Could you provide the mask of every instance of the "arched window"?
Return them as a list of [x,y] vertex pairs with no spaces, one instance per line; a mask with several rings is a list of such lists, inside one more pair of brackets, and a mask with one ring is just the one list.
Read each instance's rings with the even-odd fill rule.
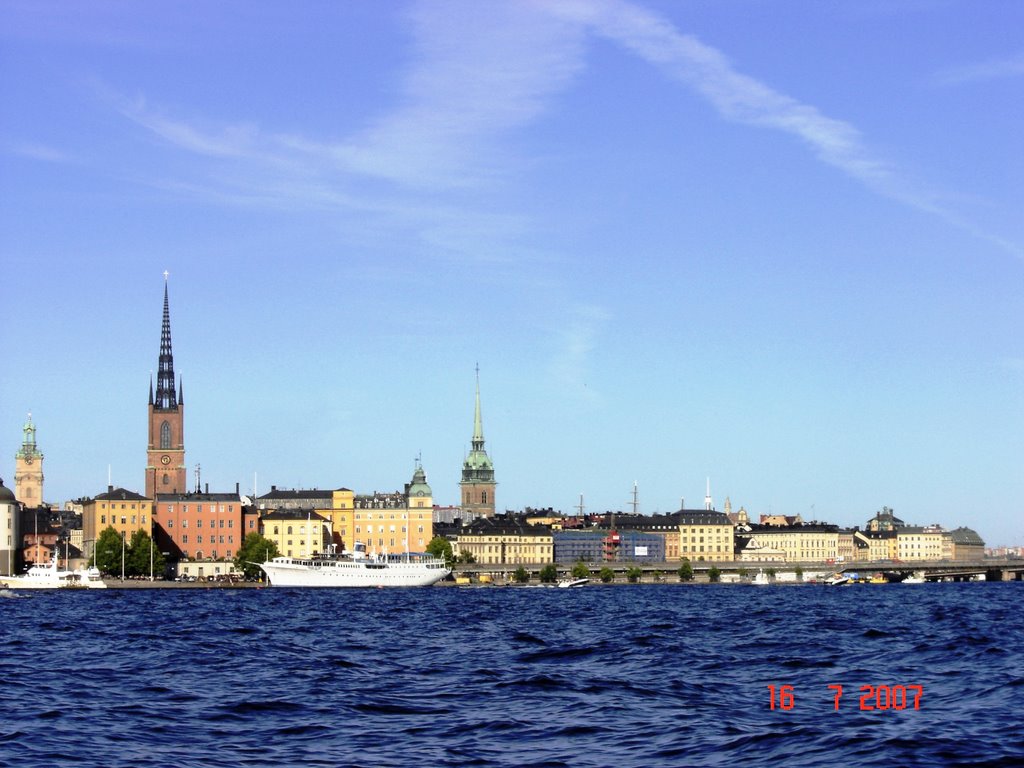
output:
[[164,474],[162,480],[163,485],[169,485],[170,481],[169,476],[168,474]]
[[171,428],[168,421],[164,421],[161,425],[160,430],[160,448],[165,450],[171,448]]
[[482,490],[481,495],[481,503],[486,505],[487,501],[487,492]]

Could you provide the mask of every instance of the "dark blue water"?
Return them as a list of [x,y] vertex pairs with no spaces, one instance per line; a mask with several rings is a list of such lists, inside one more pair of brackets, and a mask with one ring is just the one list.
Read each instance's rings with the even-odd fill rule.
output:
[[[35,593],[26,599],[0,599],[0,766],[681,766],[712,765],[857,766],[1024,766],[1024,583],[865,586],[842,588],[642,585],[559,590],[521,588],[297,591],[287,590],[152,590]],[[860,710],[861,686],[923,686],[916,711],[909,690],[905,709]],[[792,686],[792,709],[771,709],[768,686]],[[836,712],[832,684],[844,689]]]

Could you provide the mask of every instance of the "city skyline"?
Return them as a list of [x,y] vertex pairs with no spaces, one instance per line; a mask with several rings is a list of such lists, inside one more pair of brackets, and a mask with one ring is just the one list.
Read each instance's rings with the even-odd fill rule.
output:
[[176,368],[189,395],[184,430],[189,482],[196,463],[212,489],[290,487],[353,486],[364,492],[400,489],[420,456],[437,504],[458,504],[460,470],[472,447],[475,368],[479,363],[483,428],[495,473],[497,510],[552,506],[569,513],[583,493],[587,511],[629,510],[634,481],[644,514],[703,506],[706,477],[717,509],[730,497],[733,507],[857,526],[886,505],[910,523],[974,527],[991,547],[1024,541],[1024,342],[1024,225],[1020,220],[1022,50],[1017,34],[1024,12],[1013,3],[869,3],[848,7],[612,2],[496,5],[413,3],[284,9],[273,6],[164,4],[55,7],[44,2],[0,7],[6,111],[0,121],[0,246],[8,310],[0,334],[7,358],[0,377],[1,476],[10,487],[26,414],[31,410],[46,463],[46,499],[60,502],[114,485],[142,491],[146,458],[146,389],[158,363],[163,272],[168,270]]

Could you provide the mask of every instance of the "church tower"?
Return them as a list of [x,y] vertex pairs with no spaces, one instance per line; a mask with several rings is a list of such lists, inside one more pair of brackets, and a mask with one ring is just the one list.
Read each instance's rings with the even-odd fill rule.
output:
[[18,501],[22,502],[27,508],[34,508],[43,504],[43,455],[38,449],[36,443],[36,429],[29,412],[27,422],[23,428],[24,436],[22,447],[16,454],[15,483],[15,495]]
[[170,326],[167,275],[165,271],[165,289],[156,393],[154,398],[153,383],[151,378],[148,411],[148,440],[146,478],[146,497],[155,500],[157,493],[187,493],[187,476],[184,453],[183,416],[183,389],[179,380],[179,389],[175,388]]
[[495,513],[495,482],[493,465],[484,448],[484,440],[481,414],[479,380],[479,367],[477,367],[474,424],[471,450],[464,462],[460,484],[461,494],[461,506],[464,511],[473,513],[479,517],[493,517]]

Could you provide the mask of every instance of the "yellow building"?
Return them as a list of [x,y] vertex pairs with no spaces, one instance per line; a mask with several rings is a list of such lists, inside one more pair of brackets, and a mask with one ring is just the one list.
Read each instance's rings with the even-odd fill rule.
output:
[[153,501],[127,489],[108,486],[108,491],[88,500],[83,505],[82,524],[83,553],[90,558],[93,554],[96,540],[105,528],[112,527],[123,536],[126,542],[130,542],[135,531],[142,530],[151,535],[152,531],[152,521]]
[[397,554],[409,552],[424,552],[433,536],[433,509],[432,492],[422,467],[418,464],[411,482],[406,484],[404,492],[357,495],[345,488],[334,492],[331,508],[316,511],[331,522],[334,543],[339,550],[352,551],[357,541],[365,544],[367,552],[383,554]]
[[756,524],[745,526],[745,530],[741,534],[746,541],[743,548],[742,560],[756,560],[758,551],[764,554],[772,552],[772,557],[767,559],[777,559],[780,553],[786,563],[824,563],[835,562],[839,556],[839,531],[837,526],[817,523],[797,524],[787,525],[766,525]]
[[669,541],[666,537],[666,559],[687,559],[691,561],[733,561],[735,557],[734,525],[725,513],[708,510],[683,510],[674,514],[678,521],[678,555],[674,558],[669,555]]
[[898,545],[896,529],[874,531],[856,531],[854,535],[854,544],[858,551],[856,559],[860,561],[873,562],[896,559],[898,555]]
[[546,564],[554,562],[554,547],[551,529],[547,526],[527,524],[523,519],[509,515],[477,518],[456,537],[452,547],[457,553],[468,552],[478,564],[518,565],[523,564]]
[[294,509],[278,509],[261,516],[260,520],[263,536],[275,544],[280,555],[298,558],[308,558],[316,554],[325,553],[332,540],[330,521],[319,514],[310,510]]
[[948,539],[948,533],[942,528],[937,526],[922,527],[906,527],[896,530],[896,557],[901,561],[907,562],[939,560],[943,558],[944,541]]
[[16,498],[28,508],[34,508],[40,506],[44,503],[43,494],[43,463],[44,455],[37,449],[35,434],[37,429],[32,422],[31,412],[29,413],[27,422],[23,428],[24,436],[22,447],[16,454],[15,472],[14,476],[15,484],[14,490]]

